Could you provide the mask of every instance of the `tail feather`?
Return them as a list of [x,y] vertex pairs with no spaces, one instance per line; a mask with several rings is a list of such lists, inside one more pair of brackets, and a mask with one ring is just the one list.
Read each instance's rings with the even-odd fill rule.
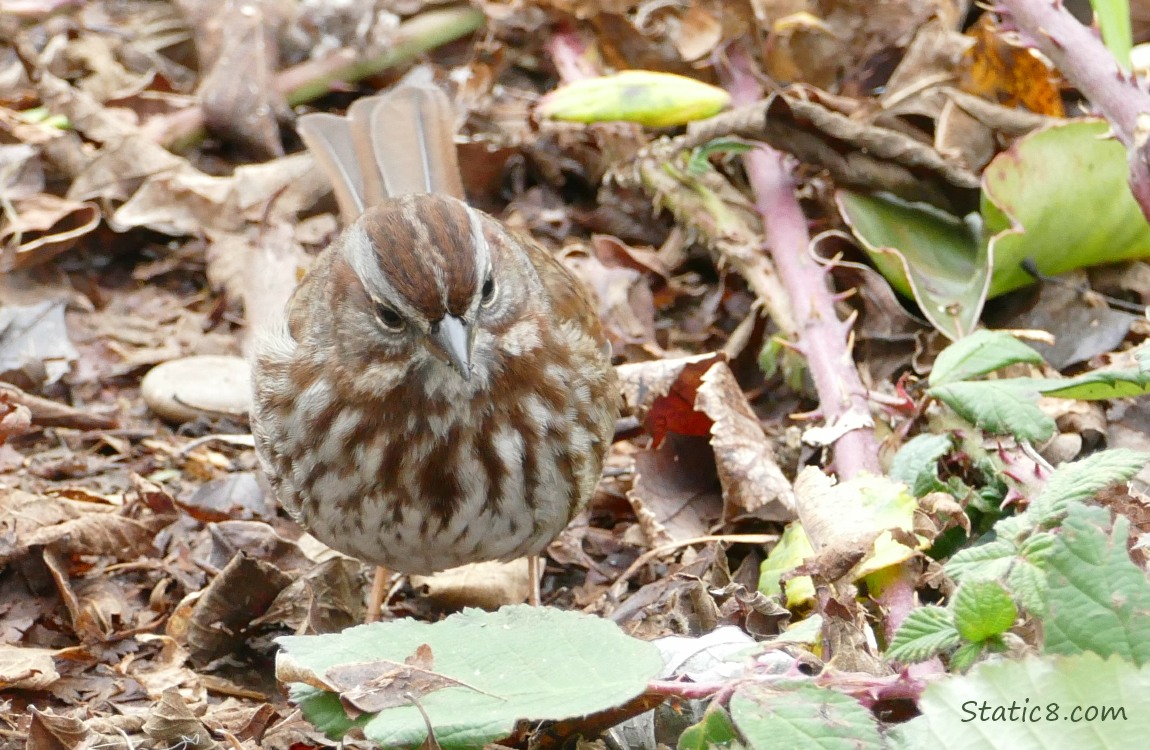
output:
[[454,142],[454,116],[450,102],[442,90],[428,85],[402,84],[388,93],[357,100],[349,110],[346,118],[323,114],[309,114],[300,118],[298,127],[302,137],[331,181],[345,222],[350,222],[367,208],[386,198],[415,193],[437,193],[463,198],[464,194]]

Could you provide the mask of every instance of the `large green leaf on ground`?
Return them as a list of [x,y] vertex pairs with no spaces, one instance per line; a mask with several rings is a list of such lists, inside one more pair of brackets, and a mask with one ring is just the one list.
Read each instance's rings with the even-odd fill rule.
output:
[[951,676],[928,685],[918,705],[922,715],[893,730],[894,746],[908,750],[1061,750],[1065,748],[1090,748],[1094,750],[1126,750],[1144,746],[1150,733],[1150,712],[1144,709],[1146,697],[1150,692],[1150,668],[1140,668],[1114,657],[1105,661],[1094,653],[1071,656],[1051,656],[1015,661],[998,661],[979,664],[964,676]]
[[852,697],[809,683],[749,686],[735,693],[730,702],[731,717],[750,747],[759,750],[786,748],[790,750],[826,750],[840,748],[844,750],[879,750],[883,745],[874,716]]
[[477,748],[511,734],[518,720],[551,720],[585,715],[615,707],[641,694],[663,664],[654,645],[626,636],[616,625],[601,618],[550,608],[513,605],[492,613],[469,609],[432,624],[408,619],[355,627],[338,634],[279,638],[283,650],[277,660],[277,677],[292,684],[292,697],[298,700],[306,718],[330,736],[338,737],[352,726],[352,714],[364,711],[355,721],[368,739],[387,747],[415,747],[426,741],[429,721],[442,748]]

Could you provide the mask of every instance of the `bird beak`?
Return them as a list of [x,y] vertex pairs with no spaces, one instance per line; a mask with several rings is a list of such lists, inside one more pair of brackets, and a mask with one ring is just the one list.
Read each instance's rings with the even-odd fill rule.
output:
[[469,380],[471,375],[470,362],[472,341],[468,324],[460,318],[452,315],[447,315],[431,327],[431,338],[434,344],[452,365],[465,381]]

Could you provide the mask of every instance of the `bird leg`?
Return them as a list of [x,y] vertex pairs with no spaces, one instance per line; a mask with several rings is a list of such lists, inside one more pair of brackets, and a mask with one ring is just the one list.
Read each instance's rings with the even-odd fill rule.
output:
[[370,623],[379,621],[383,602],[387,588],[387,584],[389,576],[388,569],[382,566],[376,566],[369,599],[365,622]]

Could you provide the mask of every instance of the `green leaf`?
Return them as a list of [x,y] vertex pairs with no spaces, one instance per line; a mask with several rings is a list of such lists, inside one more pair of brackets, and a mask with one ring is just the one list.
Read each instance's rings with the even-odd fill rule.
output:
[[782,748],[792,750],[825,750],[839,748],[846,750],[881,750],[883,744],[874,716],[854,699],[844,694],[808,683],[757,685],[741,689],[730,700],[731,717],[750,747],[759,750]]
[[1019,549],[1012,543],[1001,538],[993,541],[964,549],[956,553],[944,566],[945,572],[959,582],[970,580],[997,580],[1005,576],[1010,566],[1016,559]]
[[955,647],[960,643],[960,636],[953,623],[953,617],[948,609],[932,605],[925,605],[912,610],[896,632],[886,652],[887,658],[902,662],[919,662]]
[[1032,390],[1004,385],[1002,381],[970,381],[966,382],[954,382],[930,388],[929,394],[947,405],[962,417],[976,426],[994,434],[1010,434],[1019,439],[1037,443],[1050,438],[1055,430],[1054,420],[1041,411],[1037,405],[1038,394]]
[[956,649],[949,659],[949,666],[953,672],[960,673],[967,671],[978,659],[986,649],[987,643],[984,641],[976,642],[965,642]]
[[[800,522],[794,521],[786,526],[778,542],[761,564],[758,590],[768,596],[782,596],[781,576],[801,564],[806,558],[814,555],[814,551]],[[815,592],[813,580],[807,575],[790,579],[786,583],[786,606],[794,608],[814,598]]]
[[[1031,259],[1042,275],[1054,276],[1086,266],[1150,257],[1150,229],[1127,185],[1128,168],[1125,147],[1109,134],[1105,121],[1080,118],[1038,130],[1015,141],[988,164],[982,175],[981,236],[960,219],[933,208],[906,203],[886,196],[858,195],[840,190],[836,194],[840,212],[877,268],[898,292],[914,298],[929,321],[953,341],[975,330],[986,300],[1035,282],[1022,263]],[[1090,219],[1083,222],[1081,206],[1090,206]]]
[[915,300],[926,318],[949,339],[958,340],[976,328],[986,297],[990,265],[985,246],[966,223],[931,206],[908,203],[892,196],[865,194],[839,190],[836,197],[840,212],[876,267],[898,292]]
[[1124,371],[1092,371],[1073,378],[1058,379],[1054,378],[1025,378],[1007,379],[999,382],[1017,383],[1021,386],[1032,388],[1047,396],[1083,400],[1097,400],[1141,396],[1150,393],[1150,373],[1133,370]]
[[[922,715],[892,730],[894,746],[908,750],[1031,750],[1073,748],[1097,750],[1127,750],[1144,746],[1150,733],[1150,712],[1143,709],[1144,697],[1150,694],[1150,671],[1116,659],[1105,661],[1094,655],[1034,658],[1017,661],[990,661],[977,665],[969,674],[936,680],[927,686],[918,704]],[[1101,712],[1105,706],[1106,718],[1099,714],[1088,719],[1087,708]],[[1077,720],[1072,720],[1074,709],[1080,710]]]
[[1025,560],[1017,560],[1014,566],[1010,569],[1007,582],[1012,593],[1029,613],[1037,617],[1045,617],[1047,610],[1047,598],[1049,587],[1045,573],[1035,565]]
[[1060,466],[1048,479],[1042,490],[1032,503],[1026,514],[1036,518],[1039,524],[1048,525],[1060,518],[1072,504],[1080,503],[1090,499],[1109,486],[1129,480],[1146,466],[1150,458],[1146,454],[1124,449],[1113,449],[1096,453],[1082,460]]
[[[601,618],[550,608],[514,605],[492,613],[469,609],[432,624],[407,619],[352,628],[339,634],[278,638],[283,650],[277,659],[277,675],[314,684],[331,684],[330,668],[355,663],[404,663],[425,643],[430,649],[432,665],[423,669],[424,689],[409,686],[398,696],[404,704],[369,713],[362,730],[369,739],[387,747],[415,747],[427,738],[426,722],[418,709],[403,697],[408,692],[415,693],[443,748],[477,748],[509,735],[519,720],[538,721],[581,716],[621,705],[644,691],[648,681],[660,671],[663,662],[656,647],[625,635],[615,624]],[[301,707],[308,721],[339,729],[331,715],[335,693],[330,690],[302,695]],[[428,673],[439,682],[427,682]]]
[[1090,0],[1094,10],[1105,45],[1125,71],[1131,71],[1131,51],[1133,46],[1130,9],[1128,0]]
[[1036,351],[1008,333],[984,329],[980,329],[947,346],[937,357],[929,377],[929,383],[934,386],[968,380],[1017,363],[1043,364],[1044,360]]
[[709,167],[709,157],[715,154],[744,154],[756,148],[755,144],[734,138],[716,138],[703,145],[692,150],[687,162],[686,168],[689,173],[695,176],[700,176],[706,173]]
[[707,708],[701,720],[683,731],[677,744],[677,750],[711,750],[715,748],[727,748],[739,745],[737,733],[729,715],[718,702],[712,702]]
[[1126,547],[1130,523],[1124,516],[1117,516],[1110,534],[1105,531],[1109,526],[1109,512],[1104,508],[1076,505],[1071,507],[1046,565],[1049,584],[1048,615],[1044,622],[1045,646],[1048,652],[1067,654],[1091,652],[1106,656],[1115,654],[1138,665],[1146,664],[1150,657],[1150,586],[1143,571],[1130,560]]
[[955,626],[962,637],[970,642],[981,642],[1002,634],[1011,628],[1018,616],[1018,610],[1012,598],[1003,586],[996,581],[988,580],[975,580],[966,582],[960,585],[954,597],[953,605]]
[[933,491],[946,489],[938,477],[938,461],[952,449],[953,437],[950,433],[934,434],[923,433],[913,438],[904,444],[895,455],[890,468],[890,478],[907,483],[915,497],[921,497]]
[[1031,535],[1021,542],[1018,551],[1018,555],[1032,563],[1040,565],[1044,563],[1056,542],[1056,538],[1054,534],[1047,532],[1038,532]]
[[630,121],[653,127],[669,127],[712,116],[720,112],[730,101],[730,94],[723,89],[693,78],[670,73],[645,70],[626,70],[614,74],[572,81],[547,94],[540,100],[536,112],[543,117],[577,122]]
[[[990,298],[1033,283],[1033,278],[1022,267],[1023,260],[1033,259],[1042,274],[1055,276],[1077,268],[1150,256],[1150,229],[1128,187],[1129,169],[1126,148],[1109,134],[1109,126],[1103,120],[1077,119],[1033,132],[1017,141],[990,161],[983,174],[982,212],[995,264]],[[1083,207],[1089,207],[1089,220],[1083,220]]]

